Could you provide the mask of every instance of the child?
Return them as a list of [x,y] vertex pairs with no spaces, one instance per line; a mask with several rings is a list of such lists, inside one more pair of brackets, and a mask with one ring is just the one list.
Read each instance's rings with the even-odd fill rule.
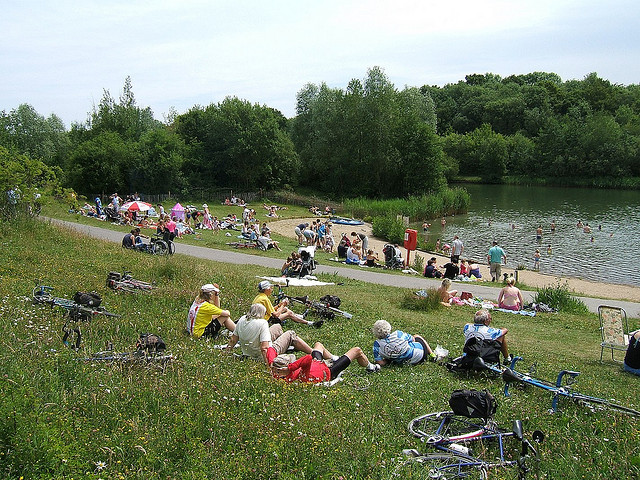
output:
[[468,277],[469,275],[469,268],[466,260],[462,260],[461,262],[460,269],[460,274],[464,276],[464,277]]
[[539,271],[540,265],[539,266],[540,258],[541,254],[539,249],[536,249],[534,255],[534,262],[533,269],[537,271]]

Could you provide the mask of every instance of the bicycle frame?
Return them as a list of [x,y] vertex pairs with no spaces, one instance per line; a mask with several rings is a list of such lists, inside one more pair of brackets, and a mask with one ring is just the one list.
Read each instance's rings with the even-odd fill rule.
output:
[[555,383],[540,379],[534,377],[531,373],[527,374],[516,371],[515,364],[523,358],[515,355],[508,367],[503,367],[498,364],[483,364],[486,369],[501,376],[505,382],[504,391],[504,396],[510,396],[509,388],[511,383],[515,382],[536,387],[551,392],[553,397],[550,411],[554,413],[558,411],[560,398],[564,397],[577,402],[596,404],[636,416],[640,416],[640,411],[614,403],[606,399],[583,394],[571,390],[570,386],[577,382],[577,378],[580,374],[580,372],[569,370],[562,370],[558,373]]
[[[63,343],[69,347],[69,339],[75,332],[76,340],[72,346],[77,350],[79,349],[82,336],[78,322],[83,322],[90,323],[94,315],[102,315],[110,317],[119,317],[119,315],[108,312],[103,307],[93,308],[78,304],[72,300],[61,297],[56,297],[51,294],[53,287],[42,285],[37,285],[32,291],[32,297],[34,304],[46,304],[52,307],[57,306],[64,309],[66,320],[62,328],[63,334]],[[75,324],[72,326],[68,325],[71,323]]]
[[308,309],[306,310],[315,312],[318,316],[332,320],[335,318],[335,313],[339,314],[348,319],[353,318],[353,315],[347,312],[318,301],[310,301],[305,296],[305,300],[296,297],[292,297],[283,292],[283,288],[289,288],[288,280],[286,286],[278,285],[278,293],[274,291],[275,303],[278,304],[285,299],[289,299],[290,301],[304,305]]
[[[480,470],[485,472],[492,468],[518,466],[521,470],[520,474],[523,478],[528,470],[525,460],[530,457],[538,459],[538,452],[528,439],[523,438],[522,425],[519,420],[514,421],[512,432],[501,430],[492,420],[479,424],[465,417],[456,416],[452,411],[446,411],[428,414],[415,418],[409,423],[408,428],[410,433],[443,454],[450,457],[451,463],[438,467],[432,467],[437,471],[436,475],[445,475],[448,470],[459,476],[465,476],[462,470]],[[475,456],[471,453],[471,449],[475,443],[484,441],[497,444],[498,455],[490,461]],[[505,452],[505,444],[511,440],[521,442],[520,458],[508,459]],[[405,450],[405,454],[418,458],[423,458],[426,464],[430,462],[430,454],[422,454],[414,450]],[[536,431],[533,435],[534,440],[542,441],[544,434]],[[463,433],[448,435],[450,428],[459,429]],[[432,431],[425,431],[419,427],[423,423],[427,423]],[[444,456],[438,459],[442,462]]]

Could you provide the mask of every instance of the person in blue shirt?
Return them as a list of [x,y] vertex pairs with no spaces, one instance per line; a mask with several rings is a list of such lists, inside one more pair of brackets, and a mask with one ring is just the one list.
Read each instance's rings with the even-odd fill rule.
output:
[[501,267],[504,258],[504,263],[506,264],[507,257],[503,249],[497,245],[497,241],[493,241],[493,245],[490,249],[487,256],[487,261],[490,267],[490,272],[493,282],[500,280],[501,274]]
[[418,335],[412,335],[398,330],[392,331],[391,325],[386,320],[379,320],[374,323],[372,330],[375,338],[373,347],[374,361],[381,366],[392,364],[401,364],[406,363],[410,365],[416,365],[423,362],[428,358],[436,362],[436,356],[424,338]]

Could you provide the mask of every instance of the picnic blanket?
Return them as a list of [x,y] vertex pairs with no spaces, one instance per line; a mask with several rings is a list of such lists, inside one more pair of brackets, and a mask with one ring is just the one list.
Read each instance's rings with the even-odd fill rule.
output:
[[275,284],[284,285],[288,284],[290,286],[319,286],[334,285],[334,282],[324,282],[318,281],[314,276],[308,275],[302,278],[286,277],[278,277],[258,276],[256,277],[262,279],[267,280]]

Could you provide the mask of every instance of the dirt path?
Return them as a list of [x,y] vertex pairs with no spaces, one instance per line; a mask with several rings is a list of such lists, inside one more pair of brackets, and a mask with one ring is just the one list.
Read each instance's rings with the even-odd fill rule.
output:
[[[566,282],[570,290],[585,296],[600,297],[636,302],[640,302],[640,288],[631,286],[587,281],[578,278],[560,277],[553,276],[527,270],[521,270],[517,272],[519,281],[531,287],[542,287]],[[343,232],[348,235],[353,231],[369,235],[369,247],[375,251],[381,259],[385,259],[382,250],[386,242],[372,236],[371,224],[356,226],[333,224],[332,228],[334,239],[338,242]],[[281,235],[295,238],[294,227],[301,223],[315,221],[316,217],[310,217],[306,219],[287,219],[270,222],[269,227],[273,232]],[[448,257],[430,253],[412,252],[411,257],[413,263],[413,254],[423,256],[425,265],[427,260],[433,256],[438,257],[438,265],[443,265],[448,261]],[[490,278],[489,271],[484,259],[476,259],[480,265],[481,272],[484,278]],[[503,272],[515,272],[512,268],[503,267]],[[490,285],[491,282],[482,282],[482,284]],[[406,252],[403,248],[403,257],[406,257]]]

